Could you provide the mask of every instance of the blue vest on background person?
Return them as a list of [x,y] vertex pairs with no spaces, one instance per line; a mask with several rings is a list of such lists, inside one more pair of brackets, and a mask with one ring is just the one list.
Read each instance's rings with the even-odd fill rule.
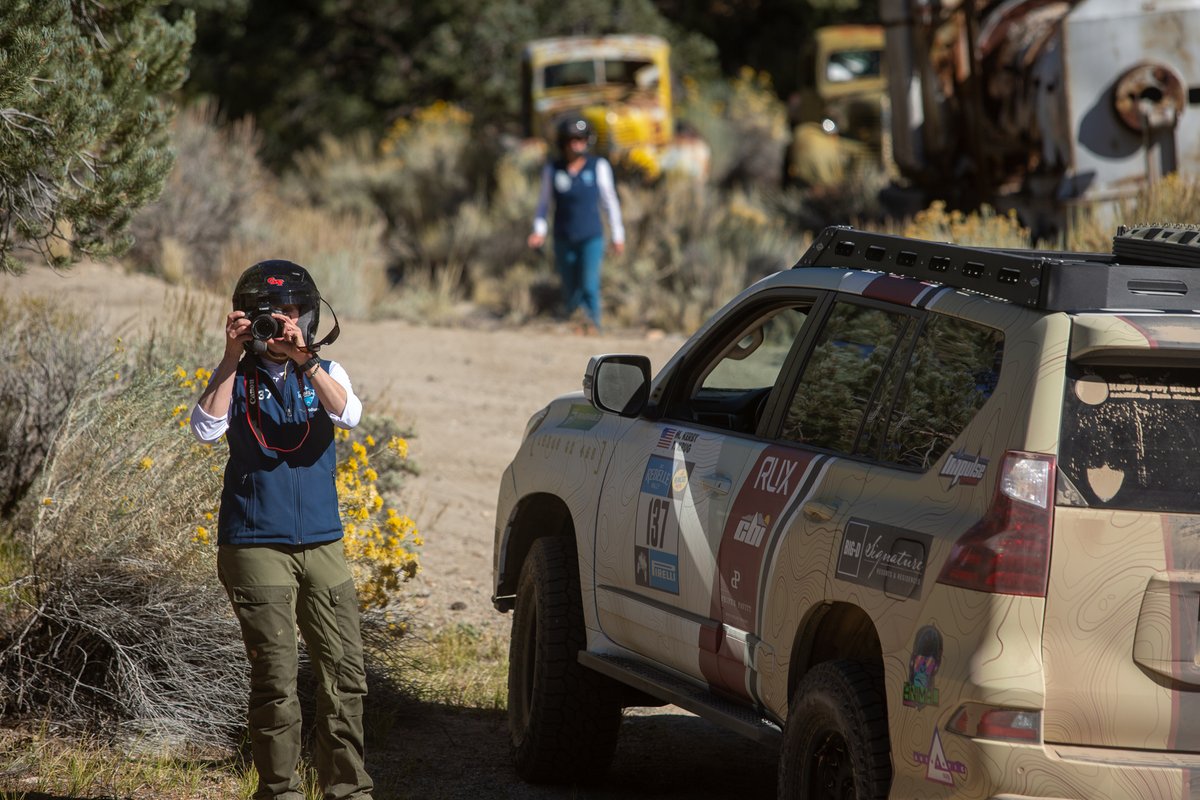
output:
[[[247,356],[240,361],[235,376],[227,438],[230,454],[225,471],[218,522],[218,544],[270,544],[307,545],[335,541],[343,536],[335,482],[336,456],[333,424],[308,379],[301,381],[290,363],[281,390],[255,357]],[[257,383],[257,398],[249,396]],[[329,361],[321,360],[322,367],[328,371]]]
[[552,187],[555,199],[554,232],[556,240],[574,244],[599,236],[604,236],[599,209],[599,192],[596,174],[597,157],[588,156],[583,167],[577,175],[571,176],[562,160],[553,163]]

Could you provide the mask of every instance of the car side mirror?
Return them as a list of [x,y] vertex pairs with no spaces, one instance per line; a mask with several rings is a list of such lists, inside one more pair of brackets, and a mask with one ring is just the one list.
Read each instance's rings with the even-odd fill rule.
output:
[[649,358],[639,355],[602,355],[592,357],[585,372],[583,386],[586,399],[598,409],[626,417],[637,417],[647,404],[651,379]]

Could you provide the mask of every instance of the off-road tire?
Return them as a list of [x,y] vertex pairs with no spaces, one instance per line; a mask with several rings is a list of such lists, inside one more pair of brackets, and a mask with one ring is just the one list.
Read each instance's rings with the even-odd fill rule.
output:
[[510,661],[508,685],[508,712],[513,761],[518,774],[526,781],[538,783],[581,783],[601,777],[610,765],[616,746],[621,717],[620,687],[609,679],[582,666],[576,656],[586,644],[575,542],[570,536],[550,536],[535,541],[522,568],[518,584],[510,644]]
[[886,708],[879,676],[860,663],[851,661],[833,661],[817,665],[805,676],[796,690],[790,707],[779,765],[777,800],[885,800],[892,778]]

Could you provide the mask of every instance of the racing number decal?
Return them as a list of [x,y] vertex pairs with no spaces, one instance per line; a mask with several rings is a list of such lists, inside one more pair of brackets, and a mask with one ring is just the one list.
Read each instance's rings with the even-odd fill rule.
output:
[[635,584],[672,594],[679,595],[678,557],[679,545],[679,523],[671,502],[677,485],[685,489],[690,465],[681,459],[677,460],[652,454],[649,459],[642,480],[638,517],[641,531],[635,542],[634,555]]
[[646,530],[646,546],[654,548],[662,548],[666,543],[666,527],[671,505],[668,500],[656,497],[650,500],[648,507]]
[[698,432],[667,426],[662,428],[648,458],[640,489],[634,546],[634,575],[636,585],[676,595],[680,594],[679,557],[681,536],[692,536],[701,542],[704,538],[703,521],[707,518],[709,493],[692,491],[691,476],[698,468],[705,475],[716,467],[721,448],[720,439],[701,436]]

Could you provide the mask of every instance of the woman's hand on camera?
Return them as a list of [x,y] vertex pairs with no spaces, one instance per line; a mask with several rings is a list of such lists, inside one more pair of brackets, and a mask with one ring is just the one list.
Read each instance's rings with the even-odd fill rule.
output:
[[225,327],[225,355],[227,359],[231,358],[235,360],[239,359],[243,351],[243,344],[251,339],[250,321],[243,311],[235,310],[227,315]]
[[280,336],[269,341],[276,351],[288,357],[298,364],[302,364],[312,356],[307,349],[303,333],[298,326],[296,321],[285,314],[276,313],[271,316],[280,323],[282,331]]

